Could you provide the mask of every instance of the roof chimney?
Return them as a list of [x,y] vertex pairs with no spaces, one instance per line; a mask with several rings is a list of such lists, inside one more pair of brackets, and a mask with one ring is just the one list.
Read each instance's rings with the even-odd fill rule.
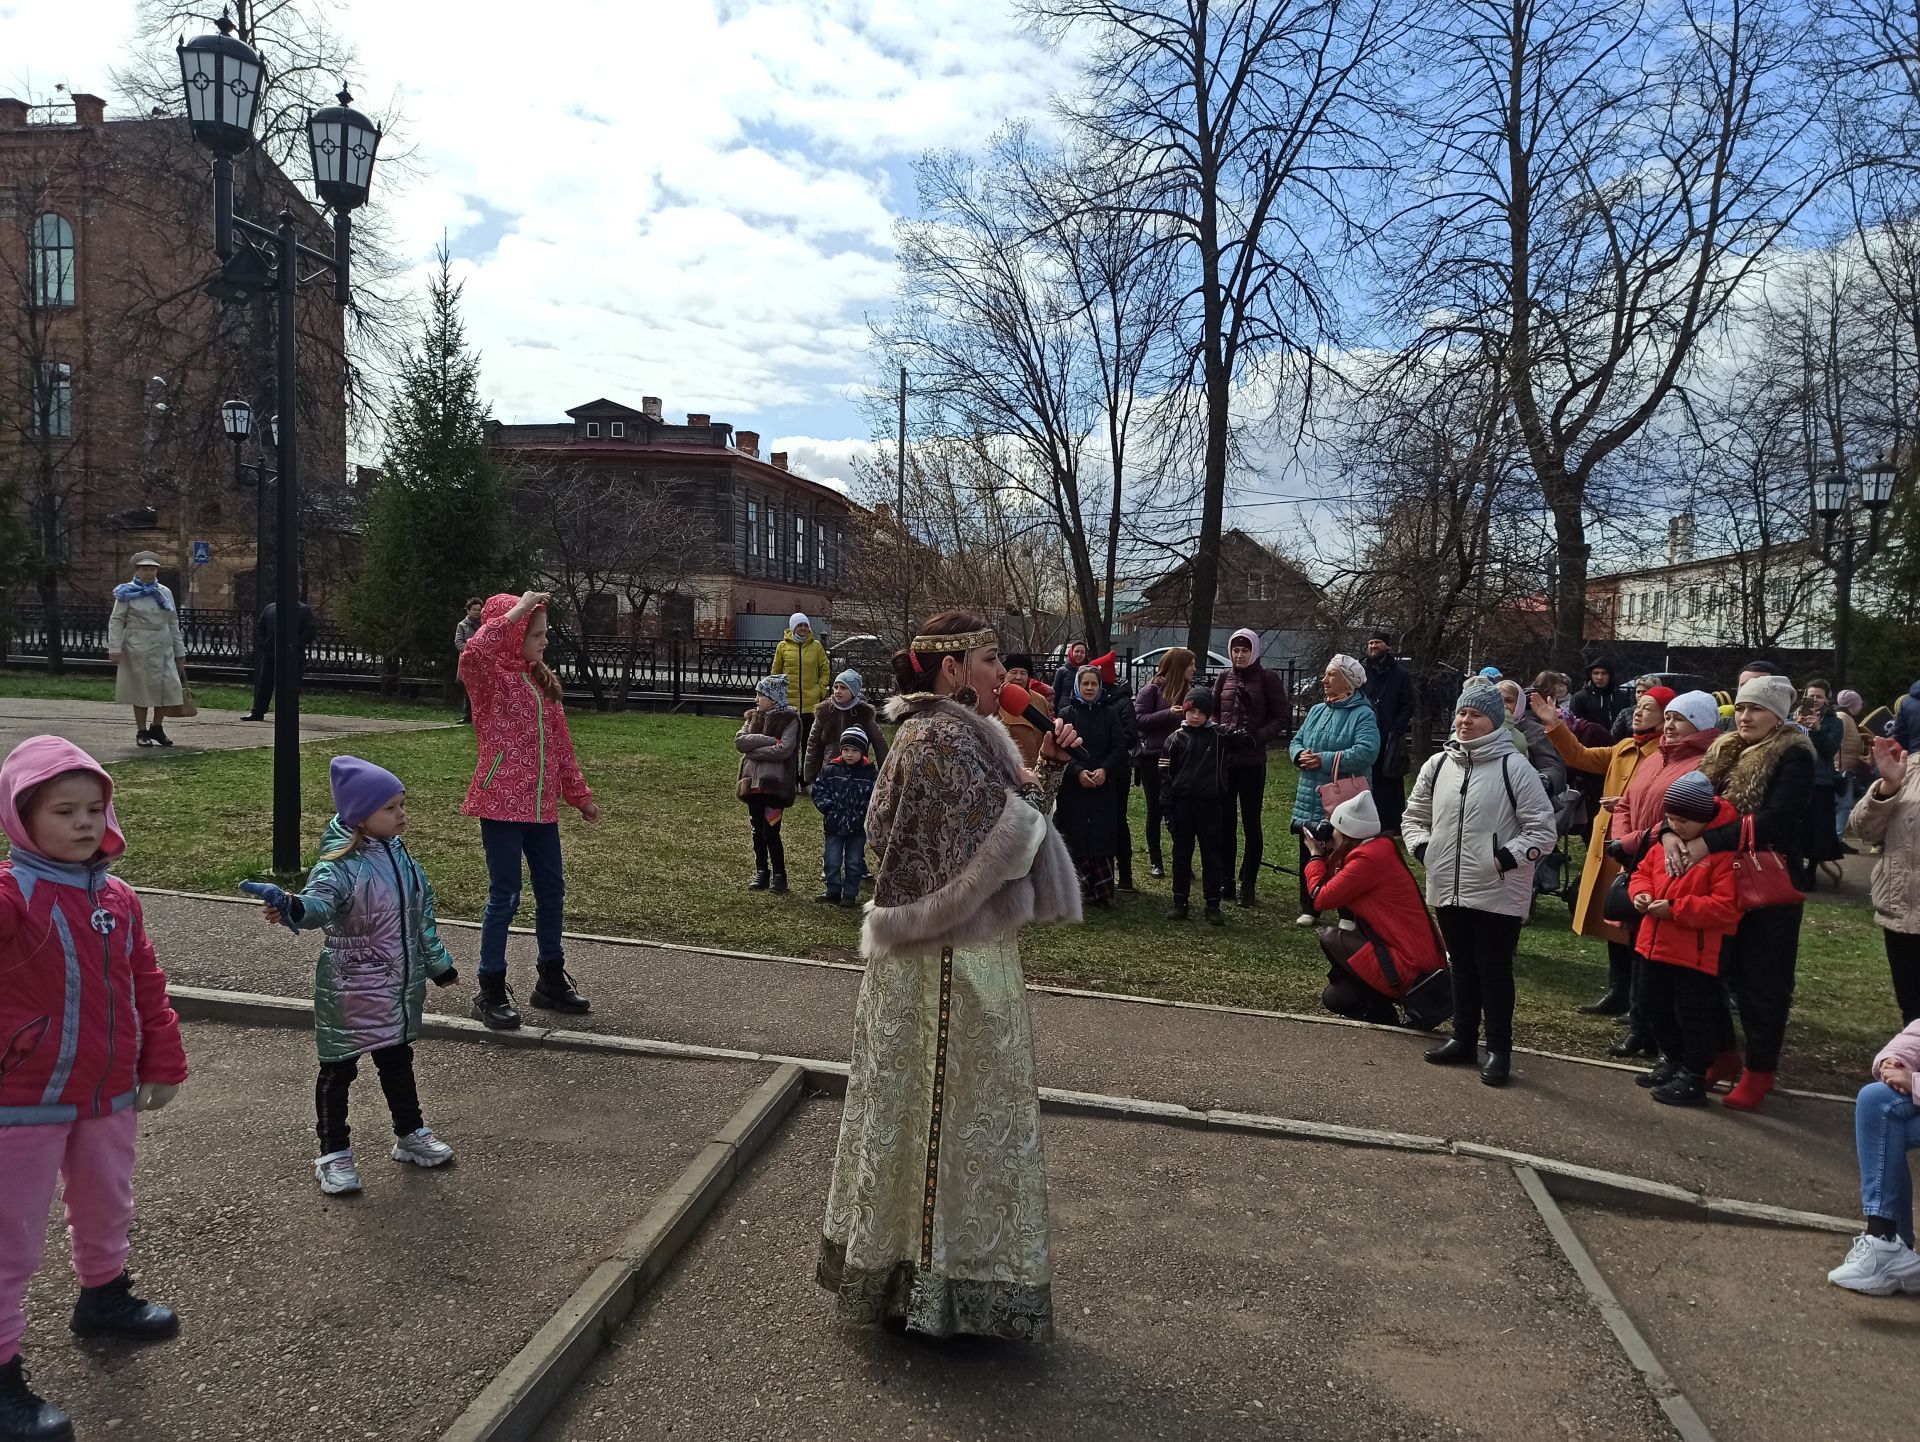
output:
[[748,430],[741,430],[736,433],[736,444],[738,449],[757,459],[759,455],[759,433]]
[[12,128],[27,126],[29,110],[26,102],[15,98],[0,98],[0,127]]
[[687,413],[687,427],[697,429],[705,429],[711,425],[711,416],[707,413]]
[[663,418],[661,397],[656,396],[642,396],[642,412],[649,419],[655,422],[661,422]]
[[1694,557],[1694,518],[1692,513],[1683,513],[1669,518],[1667,552],[1667,564],[1671,566],[1691,562]]
[[789,453],[785,452],[772,452],[770,462],[776,469],[785,470],[789,469],[788,461]]
[[86,93],[74,92],[69,95],[74,106],[76,123],[88,127],[98,127],[104,124],[105,101],[100,97]]

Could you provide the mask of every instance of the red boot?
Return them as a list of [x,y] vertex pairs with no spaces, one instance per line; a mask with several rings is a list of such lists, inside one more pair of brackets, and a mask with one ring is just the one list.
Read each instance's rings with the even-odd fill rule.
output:
[[1729,1049],[1715,1055],[1705,1075],[1705,1085],[1709,1090],[1722,1081],[1731,1083],[1736,1080],[1742,1071],[1743,1057],[1738,1050]]
[[1725,1098],[1724,1105],[1731,1108],[1748,1111],[1757,1110],[1774,1086],[1775,1074],[1748,1069],[1742,1071],[1737,1083]]

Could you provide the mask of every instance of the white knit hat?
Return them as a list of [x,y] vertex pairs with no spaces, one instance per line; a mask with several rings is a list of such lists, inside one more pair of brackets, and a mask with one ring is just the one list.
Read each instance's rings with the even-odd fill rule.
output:
[[1760,675],[1753,677],[1740,687],[1736,696],[1736,704],[1756,704],[1772,712],[1783,722],[1789,719],[1795,702],[1795,690],[1788,677],[1777,675]]
[[1703,691],[1695,690],[1678,695],[1665,706],[1666,713],[1677,714],[1694,726],[1697,732],[1715,731],[1719,723],[1718,705],[1712,695]]
[[1330,821],[1336,831],[1356,840],[1362,840],[1381,835],[1381,822],[1370,790],[1361,792],[1336,808],[1331,814]]

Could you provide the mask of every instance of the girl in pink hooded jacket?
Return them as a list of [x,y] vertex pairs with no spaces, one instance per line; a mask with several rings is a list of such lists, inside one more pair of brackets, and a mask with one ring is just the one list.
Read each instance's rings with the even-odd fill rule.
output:
[[505,978],[508,929],[519,905],[523,856],[534,888],[538,978],[529,1000],[536,1007],[581,1015],[591,1010],[566,971],[562,939],[565,892],[556,801],[563,800],[593,824],[600,814],[578,765],[562,705],[560,684],[542,660],[548,639],[547,594],[530,591],[519,597],[498,593],[484,604],[481,624],[460,654],[459,673],[471,700],[478,758],[463,813],[479,818],[489,877],[489,895],[483,916],[474,1016],[493,1029],[517,1029],[522,1023]]
[[1916,1108],[1916,1078],[1920,1076],[1920,1020],[1899,1032],[1875,1058],[1869,1072],[1875,1079],[1860,1090],[1856,1103],[1856,1139],[1865,1224],[1842,1264],[1829,1273],[1830,1282],[1869,1295],[1920,1294],[1920,1255],[1914,1251],[1913,1183],[1906,1154],[1920,1148],[1920,1108]]
[[156,1110],[169,1102],[188,1071],[177,1023],[134,890],[108,873],[126,845],[112,806],[113,781],[89,755],[60,737],[39,735],[22,742],[0,765],[0,825],[11,847],[0,877],[0,1437],[70,1437],[65,1415],[28,1390],[18,1350],[25,1327],[21,1301],[41,1258],[55,1183],[64,1178],[66,1215],[81,1292],[70,1322],[75,1333],[155,1340],[175,1335],[179,1324],[172,1310],[134,1297],[127,1273],[137,1110]]

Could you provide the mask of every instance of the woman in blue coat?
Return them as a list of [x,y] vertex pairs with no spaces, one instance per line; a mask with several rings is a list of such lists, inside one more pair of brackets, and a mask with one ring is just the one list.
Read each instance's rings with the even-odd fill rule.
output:
[[[1340,653],[1330,660],[1323,675],[1324,701],[1313,706],[1289,745],[1289,753],[1299,772],[1289,828],[1297,837],[1327,819],[1317,788],[1338,776],[1367,780],[1380,749],[1380,732],[1371,704],[1359,690],[1366,680],[1365,668],[1354,658]],[[1310,853],[1302,841],[1299,853],[1299,926],[1314,926],[1317,917],[1308,895],[1305,872]]]

